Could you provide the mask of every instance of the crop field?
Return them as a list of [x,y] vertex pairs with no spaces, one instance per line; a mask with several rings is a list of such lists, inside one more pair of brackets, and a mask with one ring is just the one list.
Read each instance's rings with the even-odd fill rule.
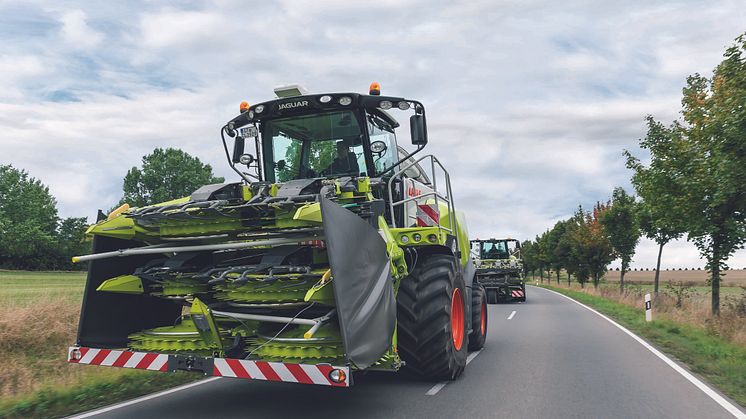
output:
[[[660,277],[660,283],[663,284],[669,281],[676,282],[680,281],[688,285],[695,286],[705,286],[709,273],[703,270],[661,270]],[[732,269],[725,272],[721,284],[722,287],[746,287],[746,270],[740,269]],[[654,280],[655,271],[638,271],[630,271],[625,274],[625,282],[644,284],[652,284]],[[618,283],[620,276],[620,272],[615,270],[610,270],[605,276],[607,282]]]

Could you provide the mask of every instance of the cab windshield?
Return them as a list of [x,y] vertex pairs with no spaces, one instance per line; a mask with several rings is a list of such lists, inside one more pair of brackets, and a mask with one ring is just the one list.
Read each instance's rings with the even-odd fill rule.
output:
[[265,159],[268,175],[273,176],[275,181],[282,182],[298,179],[321,177],[356,176],[365,175],[366,167],[363,145],[363,131],[354,113],[350,111],[333,112],[273,120],[268,121],[264,128]]
[[481,257],[484,259],[507,259],[509,256],[508,249],[505,241],[497,241],[493,242],[481,242]]

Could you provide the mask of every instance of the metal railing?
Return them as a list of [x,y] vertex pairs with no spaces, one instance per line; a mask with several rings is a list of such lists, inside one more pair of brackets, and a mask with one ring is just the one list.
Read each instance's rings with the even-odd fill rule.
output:
[[[458,235],[455,231],[456,227],[456,217],[455,208],[453,203],[450,176],[448,172],[436,157],[432,155],[426,155],[415,160],[400,164],[400,170],[393,173],[387,184],[389,203],[389,207],[391,215],[393,228],[404,227],[407,226],[398,226],[395,214],[395,207],[402,206],[410,202],[417,202],[432,197],[439,214],[440,212],[439,200],[447,204],[449,227],[443,226],[440,222],[440,215],[438,215],[437,225],[439,230],[443,230],[454,236],[456,247],[458,250]],[[393,185],[396,180],[400,181],[403,189],[402,192],[406,197],[406,182],[404,181],[407,177],[403,176],[408,169],[416,166],[418,172],[424,169],[417,163],[429,159],[430,163],[430,177],[431,184],[429,186],[433,191],[395,201],[393,197]],[[437,181],[436,168],[442,171],[445,182],[446,196],[442,195],[439,191]]]

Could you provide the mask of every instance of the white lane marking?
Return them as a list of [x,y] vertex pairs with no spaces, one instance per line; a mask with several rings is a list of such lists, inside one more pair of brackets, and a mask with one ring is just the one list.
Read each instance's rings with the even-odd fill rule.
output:
[[427,396],[431,396],[435,395],[443,388],[449,383],[447,382],[442,382],[437,384],[430,389],[426,393]]
[[508,316],[507,320],[510,320],[515,316],[516,312],[515,310]]
[[480,349],[480,350],[473,352],[467,356],[466,364],[467,365],[482,352],[483,349]]
[[66,419],[82,419],[98,415],[118,409],[170,394],[205,384],[219,379],[222,377],[213,377],[211,378],[184,385],[160,392],[138,398],[128,401],[103,408],[91,411],[74,416],[69,417]]
[[694,385],[735,417],[739,419],[746,419],[746,414],[704,383],[641,338],[610,318],[594,309],[567,296],[558,292],[544,288],[546,290],[561,296],[581,306],[598,315],[612,324],[634,339]]
[[[445,381],[437,384],[427,391],[426,394],[427,396],[431,396],[435,395],[447,385],[450,381]],[[482,352],[483,349],[478,350],[469,354],[466,361],[466,365],[467,365]]]

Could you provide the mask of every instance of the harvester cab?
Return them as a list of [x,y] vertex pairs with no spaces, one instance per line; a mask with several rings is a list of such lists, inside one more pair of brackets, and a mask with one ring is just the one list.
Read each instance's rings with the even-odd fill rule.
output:
[[493,303],[500,301],[510,300],[525,301],[525,282],[523,276],[523,262],[522,262],[520,241],[510,238],[504,238],[496,239],[492,238],[487,240],[476,239],[471,241],[471,250],[476,262],[478,282],[485,288],[488,302]]
[[[352,371],[371,369],[397,371],[403,364],[426,377],[455,379],[465,367],[467,350],[482,348],[486,335],[487,319],[484,289],[472,283],[475,275],[464,217],[454,208],[449,174],[434,155],[415,157],[427,144],[425,108],[416,100],[380,95],[380,87],[374,82],[368,95],[353,93],[306,94],[301,88],[279,89],[278,98],[254,105],[242,102],[239,113],[220,130],[225,153],[241,182],[203,186],[187,197],[140,208],[123,207],[91,227],[94,253],[75,259],[90,262],[77,343],[70,351],[70,362],[94,364],[104,358],[118,364],[113,355],[90,355],[102,352],[160,360],[149,369],[200,371],[204,374],[334,385],[350,385]],[[413,151],[407,152],[397,144],[395,130],[399,125],[391,111],[408,112]]]

